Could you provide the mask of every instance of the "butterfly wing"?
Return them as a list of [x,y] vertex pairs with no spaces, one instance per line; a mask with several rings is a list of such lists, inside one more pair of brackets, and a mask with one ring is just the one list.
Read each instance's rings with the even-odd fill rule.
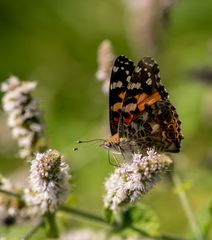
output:
[[153,59],[149,57],[144,57],[138,64],[132,74],[129,84],[127,86],[126,94],[124,99],[122,112],[123,116],[123,120],[125,124],[130,124],[133,120],[137,118],[144,109],[146,105],[150,105],[160,100],[168,98],[168,94],[160,80],[159,68],[157,63]]
[[126,57],[122,55],[115,60],[114,65],[112,71],[110,82],[109,101],[109,106],[110,124],[111,134],[113,135],[117,133],[119,120],[122,108],[124,96],[125,96],[126,89],[130,79],[133,71],[135,67],[133,62]]
[[173,152],[179,152],[180,147],[180,143],[183,138],[180,127],[181,122],[175,109],[168,99],[168,94],[160,80],[159,69],[158,65],[151,57],[144,57],[138,64],[132,74],[131,80],[128,85],[123,104],[121,116],[119,123],[119,137],[125,139],[129,142],[134,142],[138,151],[150,147],[155,147],[157,150]]
[[144,149],[155,147],[155,149],[159,151],[174,152],[179,152],[180,148],[180,143],[183,138],[180,127],[181,123],[175,108],[168,99],[157,102],[151,105],[146,105],[144,110],[140,114],[138,117],[129,124],[122,124],[122,131],[123,133],[122,138],[126,138],[128,142],[134,142],[135,144],[133,151],[140,151]]

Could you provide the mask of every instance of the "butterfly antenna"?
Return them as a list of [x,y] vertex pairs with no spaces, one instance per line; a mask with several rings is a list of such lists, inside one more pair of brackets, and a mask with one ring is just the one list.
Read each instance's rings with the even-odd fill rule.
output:
[[[99,139],[101,138],[97,139],[87,140],[83,141],[85,140],[81,141],[83,140],[79,140],[78,139],[77,144],[86,143],[98,141],[104,141],[104,139]],[[74,150],[72,151],[77,151],[78,149],[78,147],[76,147],[72,149]]]
[[104,141],[104,139],[99,139],[101,138],[97,139],[99,138],[96,139],[88,140],[83,141],[85,140],[81,141],[83,140],[78,140],[77,142],[78,144],[82,143],[86,143],[98,141]]

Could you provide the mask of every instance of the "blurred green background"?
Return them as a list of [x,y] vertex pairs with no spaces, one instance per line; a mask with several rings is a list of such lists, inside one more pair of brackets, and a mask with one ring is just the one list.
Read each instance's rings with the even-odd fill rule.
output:
[[[134,40],[138,40],[143,31],[138,28],[138,35],[132,35],[129,30],[137,26],[135,21],[143,21],[142,14],[138,14],[130,4],[120,0],[110,0],[106,1],[90,0],[86,1],[78,0],[53,0],[33,1],[21,0],[17,2],[9,0],[0,0],[0,80],[3,81],[12,74],[16,75],[23,80],[35,80],[39,83],[34,95],[44,113],[50,146],[62,152],[70,162],[73,182],[72,191],[76,207],[100,214],[102,213],[103,180],[113,171],[113,167],[109,164],[107,152],[102,149],[95,143],[80,145],[77,152],[71,150],[77,145],[75,140],[82,139],[104,138],[109,135],[108,110],[108,97],[101,92],[102,84],[95,79],[95,74],[97,70],[97,48],[103,39],[110,39],[117,55],[124,54],[137,61],[145,54],[152,54],[160,65],[162,80],[169,92],[171,101],[176,107],[183,125],[184,140],[181,153],[173,155],[177,170],[184,181],[189,183],[190,187],[187,192],[190,203],[195,215],[200,215],[204,208],[208,206],[211,200],[212,178],[211,174],[212,168],[212,79],[206,83],[203,78],[196,78],[192,73],[205,67],[212,68],[212,0],[195,0],[179,1],[170,9],[169,18],[164,18],[166,22],[150,30],[147,25],[147,30],[158,33],[154,41],[154,49],[144,49],[142,55],[142,46],[134,46]],[[152,207],[159,217],[161,221],[162,230],[179,234],[187,234],[190,230],[185,216],[177,196],[173,191],[171,184],[164,179],[142,201]],[[0,172],[6,176],[10,176],[16,171],[27,167],[25,163],[17,157],[17,146],[11,138],[6,123],[5,115],[1,111],[0,120]],[[70,223],[72,227],[81,225],[88,226],[89,222],[77,221],[71,219]],[[18,229],[2,229],[12,238],[14,231],[17,235]],[[18,230],[26,233],[26,226]]]

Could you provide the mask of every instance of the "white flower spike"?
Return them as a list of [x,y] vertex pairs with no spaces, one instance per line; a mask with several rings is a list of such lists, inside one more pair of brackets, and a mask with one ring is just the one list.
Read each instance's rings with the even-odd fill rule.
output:
[[65,200],[69,190],[69,166],[65,163],[64,158],[58,151],[50,149],[44,153],[37,153],[35,159],[32,160],[29,181],[31,191],[28,192],[34,197],[26,196],[25,198],[28,206],[35,206],[43,213],[50,212],[52,213],[56,211],[59,205],[61,205]]
[[39,109],[35,100],[31,96],[31,91],[35,89],[37,84],[36,82],[24,82],[20,81],[16,76],[11,76],[6,82],[2,83],[1,87],[1,91],[5,93],[2,99],[3,109],[8,115],[8,125],[11,129],[12,133],[12,137],[16,140],[20,149],[19,153],[21,158],[30,158],[35,150],[39,150],[45,147],[45,141],[39,141],[43,138],[44,129],[42,115]]
[[146,194],[160,179],[161,174],[167,171],[172,163],[172,161],[169,157],[164,154],[158,154],[152,149],[147,150],[147,155],[143,156],[140,154],[134,154],[132,161],[128,163],[124,163],[121,167],[117,168],[113,174],[106,180],[105,185],[105,189],[106,193],[104,197],[104,207],[110,209],[115,212],[122,206],[129,203],[134,203],[140,200],[142,196]]

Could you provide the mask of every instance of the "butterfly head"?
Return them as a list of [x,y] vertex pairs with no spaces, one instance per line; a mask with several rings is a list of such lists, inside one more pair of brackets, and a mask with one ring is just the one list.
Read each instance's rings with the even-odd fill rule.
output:
[[119,154],[121,153],[120,142],[119,137],[117,132],[116,134],[103,141],[103,142],[100,146],[114,153]]

